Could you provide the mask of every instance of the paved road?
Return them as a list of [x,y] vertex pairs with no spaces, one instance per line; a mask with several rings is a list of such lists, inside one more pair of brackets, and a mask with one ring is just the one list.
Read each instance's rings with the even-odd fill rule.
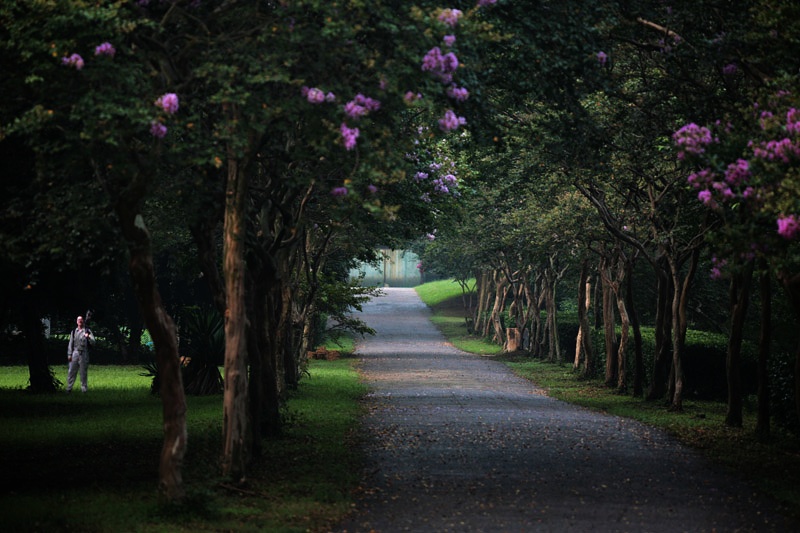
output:
[[368,398],[370,411],[366,419],[367,487],[352,518],[338,531],[365,532],[424,531],[428,532],[607,531],[661,532],[800,531],[800,527],[773,511],[774,507],[741,482],[710,468],[700,457],[662,433],[632,421],[587,411],[550,398],[530,383],[514,376],[504,365],[482,357],[466,354],[448,345],[428,319],[430,314],[412,289],[386,289],[386,295],[366,304],[362,318],[378,333],[358,346],[363,374],[372,391]]

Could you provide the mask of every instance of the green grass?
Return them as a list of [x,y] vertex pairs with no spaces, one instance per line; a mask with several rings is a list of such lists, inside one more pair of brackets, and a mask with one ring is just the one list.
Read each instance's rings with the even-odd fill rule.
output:
[[90,366],[88,393],[32,395],[21,390],[27,383],[27,367],[0,367],[0,480],[0,512],[4,530],[188,532],[193,531],[318,531],[339,520],[351,508],[353,491],[359,482],[360,457],[352,452],[353,438],[362,410],[359,400],[365,391],[353,367],[353,358],[344,357],[335,361],[310,361],[309,372],[287,402],[285,431],[279,438],[264,442],[264,454],[251,464],[247,486],[234,489],[220,479],[218,461],[221,449],[222,397],[187,397],[189,442],[183,473],[188,495],[187,502],[179,507],[166,507],[157,500],[157,467],[162,438],[160,399],[149,394],[150,379],[140,376],[141,367]]
[[[684,400],[684,411],[680,413],[672,412],[661,402],[651,402],[618,393],[613,389],[605,387],[600,379],[583,379],[568,366],[550,363],[519,355],[511,356],[499,354],[500,348],[495,346],[498,360],[506,364],[516,373],[546,390],[549,395],[568,402],[614,415],[632,418],[667,431],[686,444],[702,452],[713,461],[744,476],[766,493],[776,498],[800,515],[800,444],[797,437],[774,428],[770,443],[760,443],[754,435],[756,421],[755,400],[751,398],[746,401],[743,428],[730,428],[725,425],[726,404],[719,402]],[[454,303],[462,301],[460,289],[456,284],[437,282],[438,286],[430,288],[425,284],[416,288],[421,299],[431,307],[435,323],[452,342],[464,351],[480,354],[489,354],[491,342],[472,336],[474,346],[469,342],[463,315]]]
[[[433,313],[431,320],[454,346],[464,351],[484,355],[494,355],[502,352],[502,347],[481,338],[468,334],[466,327],[465,313],[462,298],[462,291],[459,284],[451,280],[440,280],[417,286],[416,291],[424,303],[432,309]],[[469,286],[475,286],[473,281]]]

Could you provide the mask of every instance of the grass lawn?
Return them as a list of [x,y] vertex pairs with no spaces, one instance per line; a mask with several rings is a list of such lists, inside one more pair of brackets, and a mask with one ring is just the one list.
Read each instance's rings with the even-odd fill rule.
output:
[[0,490],[0,531],[139,531],[143,532],[224,531],[320,531],[351,509],[352,493],[359,483],[360,457],[353,452],[354,431],[361,415],[359,400],[365,392],[349,356],[333,361],[312,361],[307,376],[289,400],[285,414],[285,431],[280,438],[265,442],[264,454],[251,465],[247,487],[234,489],[219,478],[219,455],[221,450],[222,396],[188,397],[188,449],[183,472],[188,495],[186,504],[178,507],[163,506],[157,496],[157,465],[162,439],[160,399],[149,394],[150,379],[140,375],[141,367],[90,366],[88,393],[30,395],[21,390],[27,383],[27,367],[0,367]]
[[416,288],[421,298],[433,311],[434,321],[454,345],[468,352],[493,356],[507,365],[516,373],[543,388],[553,397],[592,409],[635,419],[670,432],[683,442],[701,451],[713,461],[746,477],[762,490],[781,501],[800,516],[800,441],[797,437],[774,428],[770,443],[759,443],[754,435],[756,417],[754,401],[746,404],[743,428],[731,428],[724,425],[726,404],[718,402],[684,400],[684,413],[671,412],[663,404],[619,394],[603,385],[601,380],[587,380],[572,371],[571,365],[549,363],[522,355],[502,355],[499,347],[484,339],[468,335],[466,329],[460,289],[456,283],[444,280],[422,285]]

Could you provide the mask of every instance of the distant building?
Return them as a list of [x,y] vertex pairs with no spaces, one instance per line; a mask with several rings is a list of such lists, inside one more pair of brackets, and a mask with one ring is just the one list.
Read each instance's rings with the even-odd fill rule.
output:
[[395,287],[415,287],[423,282],[423,275],[419,268],[420,260],[416,254],[408,250],[392,250],[384,247],[378,250],[382,257],[376,266],[363,264],[350,272],[351,278],[357,278],[363,273],[364,277],[361,283],[364,286]]

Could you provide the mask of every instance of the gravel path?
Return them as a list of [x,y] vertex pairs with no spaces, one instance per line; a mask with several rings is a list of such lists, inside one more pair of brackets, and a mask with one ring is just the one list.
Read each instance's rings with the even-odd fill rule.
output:
[[429,311],[412,289],[385,289],[386,296],[375,299],[365,306],[362,318],[378,332],[358,347],[364,377],[372,391],[368,397],[370,411],[365,421],[367,465],[366,488],[351,519],[338,532],[449,531],[603,531],[665,532],[800,531],[800,526],[777,513],[774,506],[743,483],[710,467],[702,458],[664,434],[633,421],[591,412],[550,398],[532,384],[515,376],[503,364],[459,351],[447,343],[429,320]]

